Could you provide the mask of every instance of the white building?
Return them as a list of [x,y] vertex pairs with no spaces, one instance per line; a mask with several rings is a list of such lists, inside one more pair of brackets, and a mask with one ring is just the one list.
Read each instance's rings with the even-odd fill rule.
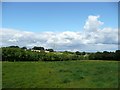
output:
[[[32,50],[34,49],[30,50],[36,52],[41,52],[41,50]],[[46,53],[48,53],[50,52],[45,50]]]

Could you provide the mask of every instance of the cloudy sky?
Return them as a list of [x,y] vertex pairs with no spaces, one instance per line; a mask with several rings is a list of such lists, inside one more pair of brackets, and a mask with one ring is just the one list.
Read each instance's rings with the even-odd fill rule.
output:
[[56,50],[63,50],[78,51],[76,50],[83,51],[105,51],[103,50],[112,51],[118,49],[118,10],[117,2],[106,2],[102,3],[98,2],[97,3],[89,2],[84,3],[82,2],[76,3],[70,2],[55,3],[51,2],[47,3],[36,2],[38,3],[29,2],[17,3],[9,2],[3,3],[2,4],[2,26],[0,30],[3,33],[0,33],[2,37],[2,42],[0,45],[3,46],[17,45],[21,47],[24,46],[30,48],[34,46],[42,46],[46,48],[52,48]]

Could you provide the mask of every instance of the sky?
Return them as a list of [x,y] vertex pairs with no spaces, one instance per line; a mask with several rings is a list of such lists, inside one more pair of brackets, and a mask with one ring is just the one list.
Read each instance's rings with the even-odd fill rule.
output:
[[4,0],[1,2],[119,2],[119,0]]
[[16,3],[3,3],[3,27],[8,28],[12,28],[16,29],[32,31],[36,32],[47,31],[66,31],[64,30],[78,31],[82,30],[85,21],[89,15],[100,15],[101,17],[101,22],[102,20],[105,24],[103,26],[103,27],[106,26],[116,28],[117,26],[117,22],[118,18],[117,13],[117,2],[107,3],[99,3],[101,2],[95,3],[73,3],[68,3],[70,2],[64,3],[42,3],[24,2],[18,2]]
[[2,35],[3,39],[2,46],[16,45],[29,47],[38,46],[43,46],[46,48],[52,48],[58,50],[63,50],[78,51],[76,50],[85,51],[101,51],[106,50],[110,51],[118,49],[117,48],[117,44],[118,36],[117,38],[118,18],[118,3],[116,2],[83,2],[33,2],[3,2],[2,5]]

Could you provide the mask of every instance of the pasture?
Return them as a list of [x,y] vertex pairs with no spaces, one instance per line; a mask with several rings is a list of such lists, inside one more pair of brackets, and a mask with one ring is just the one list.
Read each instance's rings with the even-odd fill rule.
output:
[[118,61],[102,61],[96,60],[98,61],[92,60],[78,60],[74,61],[62,61],[44,62],[41,61],[37,62],[2,62],[2,88],[117,88],[118,86]]

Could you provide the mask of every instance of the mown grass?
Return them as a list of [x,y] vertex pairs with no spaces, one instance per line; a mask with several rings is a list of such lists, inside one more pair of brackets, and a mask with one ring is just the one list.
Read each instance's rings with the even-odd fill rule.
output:
[[118,62],[116,61],[92,61],[87,60],[83,61],[67,61],[49,62],[3,62],[2,65],[2,82],[3,88],[117,88],[118,86]]

